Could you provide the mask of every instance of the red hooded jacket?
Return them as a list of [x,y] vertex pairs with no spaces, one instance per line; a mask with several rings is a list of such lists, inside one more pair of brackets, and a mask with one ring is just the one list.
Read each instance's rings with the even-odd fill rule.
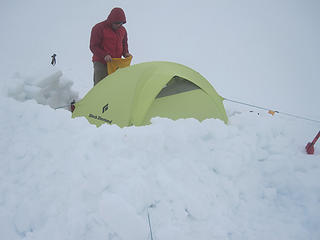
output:
[[127,33],[125,28],[122,26],[116,30],[112,29],[112,23],[119,22],[126,23],[126,19],[124,11],[120,8],[113,8],[106,20],[97,24],[92,28],[90,42],[90,49],[93,53],[92,62],[98,61],[99,62],[106,63],[104,59],[105,55],[109,55],[113,58],[121,58],[124,54],[128,53]]

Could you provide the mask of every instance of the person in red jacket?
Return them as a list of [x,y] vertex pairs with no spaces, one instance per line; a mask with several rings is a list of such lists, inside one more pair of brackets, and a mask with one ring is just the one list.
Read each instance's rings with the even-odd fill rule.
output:
[[120,8],[113,8],[110,13],[106,20],[97,24],[92,28],[90,40],[90,50],[92,51],[93,55],[92,59],[94,67],[94,85],[95,85],[104,78],[108,75],[107,68],[107,62],[112,61],[112,58],[121,58],[122,56],[126,58],[131,56],[128,49],[127,36],[127,32],[123,25],[126,23],[126,19],[124,11]]

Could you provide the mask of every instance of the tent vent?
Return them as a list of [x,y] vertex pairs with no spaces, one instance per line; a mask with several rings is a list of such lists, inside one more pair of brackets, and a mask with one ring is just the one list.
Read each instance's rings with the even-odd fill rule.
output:
[[160,92],[157,96],[156,98],[159,98],[173,95],[181,93],[198,89],[200,89],[198,86],[191,82],[183,78],[178,76],[174,76]]

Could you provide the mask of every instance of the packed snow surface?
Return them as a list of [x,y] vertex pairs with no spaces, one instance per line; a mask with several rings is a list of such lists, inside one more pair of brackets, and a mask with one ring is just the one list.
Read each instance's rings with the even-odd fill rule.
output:
[[[221,95],[252,103],[277,106],[284,111],[320,120],[318,92],[319,88],[319,28],[313,28],[319,3],[311,0],[303,4],[298,1],[261,1],[261,6],[254,1],[245,0],[241,6],[234,0],[232,5],[221,1],[199,1],[196,8],[188,1],[173,4],[169,1],[151,3],[142,1],[95,1],[88,3],[58,1],[54,3],[45,1],[32,0],[24,3],[16,1],[1,4],[1,26],[6,32],[1,38],[1,50],[7,61],[1,59],[0,104],[1,113],[0,124],[0,240],[67,240],[106,239],[111,240],[138,239],[169,239],[176,240],[241,239],[245,240],[270,239],[293,240],[320,239],[320,143],[315,144],[315,154],[307,156],[304,147],[319,132],[319,122],[300,119],[281,114],[270,115],[265,110],[224,102],[229,119],[228,125],[217,119],[210,119],[200,122],[194,119],[182,119],[175,121],[155,117],[149,126],[120,128],[106,123],[97,129],[84,118],[72,119],[66,105],[83,97],[92,86],[92,68],[88,46],[90,28],[104,18],[113,6],[122,6],[128,14],[129,47],[134,55],[135,63],[154,60],[169,60],[185,64],[204,74]],[[299,19],[283,32],[282,23],[284,19]],[[50,56],[57,51],[57,66],[50,66]],[[231,30],[240,28],[236,41],[232,42]],[[198,44],[203,37],[210,41],[210,48]],[[250,37],[246,52],[238,51]],[[175,24],[177,20],[188,22],[178,29]],[[296,29],[304,29],[304,35],[295,35]],[[306,47],[293,52],[289,49],[302,45]],[[252,55],[258,49],[262,60]],[[265,66],[268,72],[267,76],[260,73]],[[294,68],[300,64],[301,56],[305,57],[300,68]],[[206,62],[202,65],[195,60],[202,58]],[[272,63],[266,67],[270,60],[276,61],[278,68]],[[209,24],[216,27],[208,34]],[[163,11],[171,12],[163,20]],[[277,51],[288,42],[287,49]],[[253,30],[259,27],[259,35]],[[207,25],[202,25],[201,16]],[[219,56],[221,49],[227,50]],[[18,44],[25,50],[17,49]],[[210,15],[211,10],[217,15]],[[292,93],[287,89],[292,86]]]

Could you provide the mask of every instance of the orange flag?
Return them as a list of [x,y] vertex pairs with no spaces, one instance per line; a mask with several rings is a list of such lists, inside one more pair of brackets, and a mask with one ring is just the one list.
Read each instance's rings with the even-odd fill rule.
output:
[[274,115],[276,113],[280,113],[277,111],[269,110],[268,113],[272,115]]

